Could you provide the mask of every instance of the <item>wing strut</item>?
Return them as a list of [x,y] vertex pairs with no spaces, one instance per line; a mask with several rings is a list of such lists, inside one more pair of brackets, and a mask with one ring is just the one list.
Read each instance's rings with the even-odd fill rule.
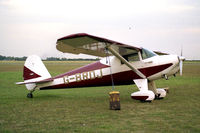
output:
[[107,46],[107,49],[120,60],[125,64],[132,70],[137,74],[144,79],[146,78],[146,76],[140,72],[140,71],[135,68],[125,59],[116,51],[112,48],[111,49],[111,45]]

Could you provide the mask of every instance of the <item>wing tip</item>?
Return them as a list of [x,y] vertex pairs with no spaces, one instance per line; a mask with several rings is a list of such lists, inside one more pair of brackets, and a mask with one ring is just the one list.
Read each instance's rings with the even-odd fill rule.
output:
[[58,39],[57,38],[57,42],[65,39],[75,38],[76,37],[89,36],[89,34],[85,33],[73,33],[75,34],[71,34]]

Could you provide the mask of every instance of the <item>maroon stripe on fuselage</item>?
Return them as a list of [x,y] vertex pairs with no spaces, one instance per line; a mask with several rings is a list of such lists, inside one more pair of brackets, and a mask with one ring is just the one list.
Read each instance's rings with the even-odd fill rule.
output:
[[27,80],[36,78],[41,77],[41,76],[32,71],[28,68],[25,66],[24,67],[23,72],[23,76],[24,80]]
[[173,65],[172,63],[168,63],[170,64],[166,64],[157,66],[150,67],[139,69],[139,71],[143,73],[146,77],[148,77],[155,74],[156,73],[160,72],[164,70]]
[[90,64],[87,65],[77,69],[71,71],[57,76],[55,77],[54,78],[54,79],[59,78],[66,76],[74,75],[75,74],[85,72],[91,71],[99,69],[101,69],[105,68],[110,67],[110,66],[102,64],[102,63],[99,62],[101,61],[97,61],[97,62]]
[[[96,78],[91,80],[91,79],[79,81],[80,82],[71,82],[67,84],[62,84],[51,86],[40,88],[42,90],[49,89],[53,89],[70,88],[86,87],[99,86],[107,86],[112,85],[111,78],[111,76],[110,75],[106,75],[101,78]],[[113,78],[115,86],[116,85],[120,85],[133,84],[133,79],[139,79],[142,77],[139,77],[136,73],[131,70],[123,72],[121,72],[113,74]],[[140,71],[148,77],[153,75],[166,69],[172,65],[172,63],[168,63],[170,64],[166,64],[152,67],[142,68],[138,70]]]

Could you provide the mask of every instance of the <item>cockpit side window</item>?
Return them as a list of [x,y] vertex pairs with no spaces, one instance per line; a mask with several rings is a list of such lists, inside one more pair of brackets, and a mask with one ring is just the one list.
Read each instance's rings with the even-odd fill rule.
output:
[[[140,52],[134,49],[124,47],[120,47],[119,50],[119,54],[125,59],[129,62],[138,61],[140,60],[138,52]],[[123,62],[120,63],[125,64]]]
[[128,61],[131,62],[135,61],[139,61],[139,58],[138,53],[133,53],[131,54],[122,56]]
[[157,56],[157,54],[152,51],[150,51],[146,49],[142,48],[141,53],[143,59],[145,59],[155,56]]

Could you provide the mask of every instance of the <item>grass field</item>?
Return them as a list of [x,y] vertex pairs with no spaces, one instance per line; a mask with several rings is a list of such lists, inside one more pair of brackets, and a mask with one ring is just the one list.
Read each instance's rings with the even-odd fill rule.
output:
[[[15,82],[22,81],[22,76],[23,62],[2,61],[0,64],[0,132],[79,132],[113,132],[118,133],[125,132],[153,133],[157,132],[170,133],[200,133],[200,62],[184,62],[184,74],[181,78],[178,74],[176,78],[172,77],[168,80],[163,79],[156,81],[157,87],[170,87],[170,92],[164,100],[155,100],[150,103],[142,103],[138,101],[130,99],[130,94],[137,90],[136,85],[116,86],[116,90],[120,91],[121,110],[117,111],[109,110],[109,100],[108,94],[111,90],[111,87],[101,87],[83,88],[55,90],[35,91],[33,99],[25,98],[28,92],[24,86],[15,85]],[[73,62],[44,62],[50,72],[53,76],[73,69],[84,65],[90,63],[82,61],[80,62],[75,61]]]

